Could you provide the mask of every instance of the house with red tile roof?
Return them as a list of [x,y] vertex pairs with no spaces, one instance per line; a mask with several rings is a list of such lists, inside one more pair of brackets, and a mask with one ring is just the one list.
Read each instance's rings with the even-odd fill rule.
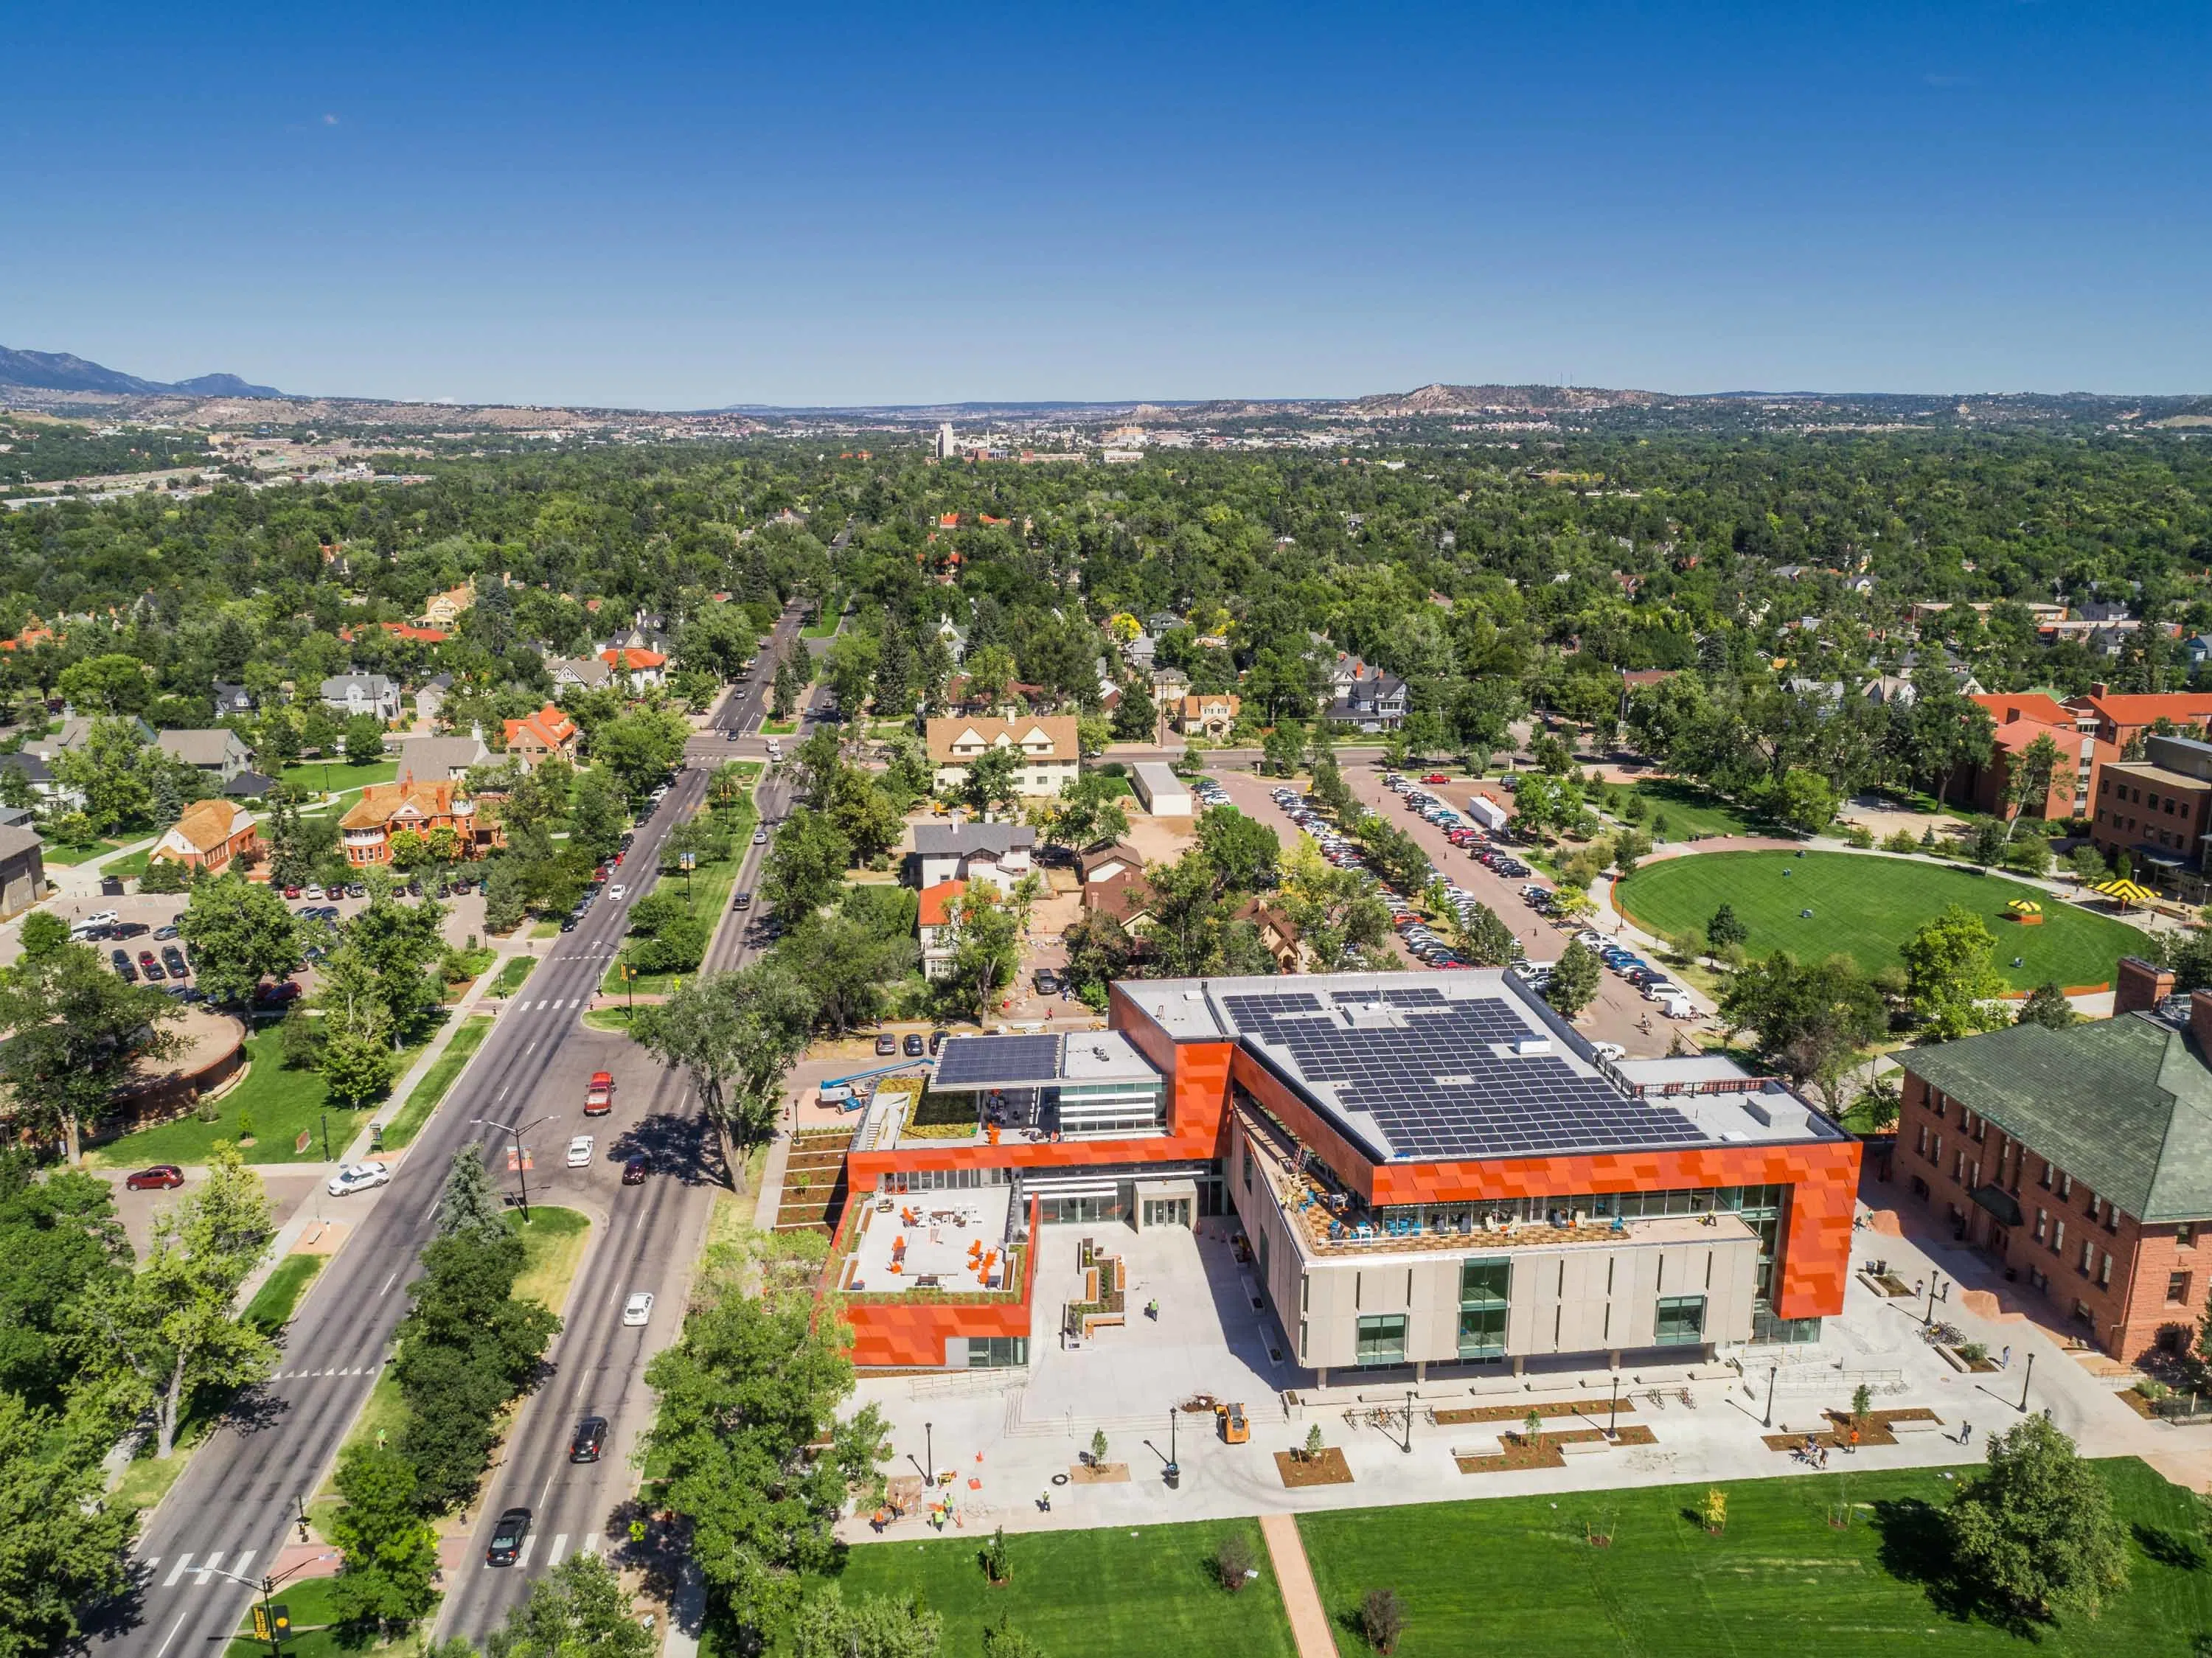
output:
[[969,885],[963,879],[950,879],[926,887],[919,896],[917,929],[924,978],[933,981],[947,976],[952,969],[954,939],[961,902]]
[[612,647],[601,652],[599,658],[617,676],[625,678],[629,694],[638,695],[665,683],[667,658],[663,653],[641,647]]
[[2102,683],[2096,683],[2086,695],[2067,699],[2066,707],[2102,741],[2122,750],[2161,720],[2168,721],[2181,734],[2196,734],[2212,724],[2212,694],[2188,692],[2157,694],[2113,694]]
[[527,769],[550,757],[574,761],[579,729],[567,714],[550,701],[536,713],[521,719],[504,720],[504,741],[507,752]]

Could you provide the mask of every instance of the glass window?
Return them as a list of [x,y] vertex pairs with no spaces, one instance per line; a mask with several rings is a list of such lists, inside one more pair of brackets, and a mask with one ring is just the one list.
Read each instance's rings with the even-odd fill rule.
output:
[[1510,1299],[1510,1261],[1504,1259],[1468,1260],[1462,1265],[1461,1298],[1462,1306],[1502,1306]]
[[1028,1339],[1024,1337],[969,1337],[969,1369],[990,1369],[1019,1367],[1027,1363]]
[[1392,1364],[1404,1363],[1407,1321],[1404,1315],[1364,1315],[1358,1320],[1355,1356],[1358,1364]]
[[2185,1303],[2189,1298],[2191,1274],[2185,1272],[2170,1272],[2166,1298],[2168,1303]]
[[1458,1336],[1458,1355],[1464,1359],[1476,1359],[1502,1355],[1505,1351],[1507,1308],[1503,1303],[1463,1307],[1460,1314]]
[[1655,1344],[1662,1346],[1700,1345],[1703,1337],[1705,1297],[1698,1296],[1662,1297],[1658,1301]]

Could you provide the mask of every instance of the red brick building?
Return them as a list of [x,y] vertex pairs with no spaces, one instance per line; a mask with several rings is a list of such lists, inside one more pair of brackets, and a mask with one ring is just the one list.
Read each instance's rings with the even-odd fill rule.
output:
[[1992,1262],[2047,1300],[2056,1315],[2112,1356],[2132,1361],[2154,1348],[2192,1342],[2206,1313],[2212,1227],[2212,991],[2171,997],[2172,974],[2131,957],[2120,962],[2115,1017],[2056,1031],[2030,1023],[1910,1054],[1907,1061],[1895,1168],[1911,1192]]

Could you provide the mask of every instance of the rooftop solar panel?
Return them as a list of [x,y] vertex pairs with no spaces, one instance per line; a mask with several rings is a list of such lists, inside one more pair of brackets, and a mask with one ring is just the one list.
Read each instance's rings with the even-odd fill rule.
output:
[[1030,1035],[952,1037],[943,1044],[933,1086],[942,1089],[1041,1084],[1054,1080],[1060,1074],[1060,1039],[1056,1035]]

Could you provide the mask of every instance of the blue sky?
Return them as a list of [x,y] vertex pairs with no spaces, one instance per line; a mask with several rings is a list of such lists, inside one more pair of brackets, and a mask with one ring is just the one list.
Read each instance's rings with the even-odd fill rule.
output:
[[992,398],[1348,395],[1441,380],[1723,389],[2212,391],[2212,5],[2036,3],[1266,6],[563,5],[404,8],[51,6],[10,17],[0,149],[0,344],[71,351],[156,379],[223,369],[301,392],[667,407]]

